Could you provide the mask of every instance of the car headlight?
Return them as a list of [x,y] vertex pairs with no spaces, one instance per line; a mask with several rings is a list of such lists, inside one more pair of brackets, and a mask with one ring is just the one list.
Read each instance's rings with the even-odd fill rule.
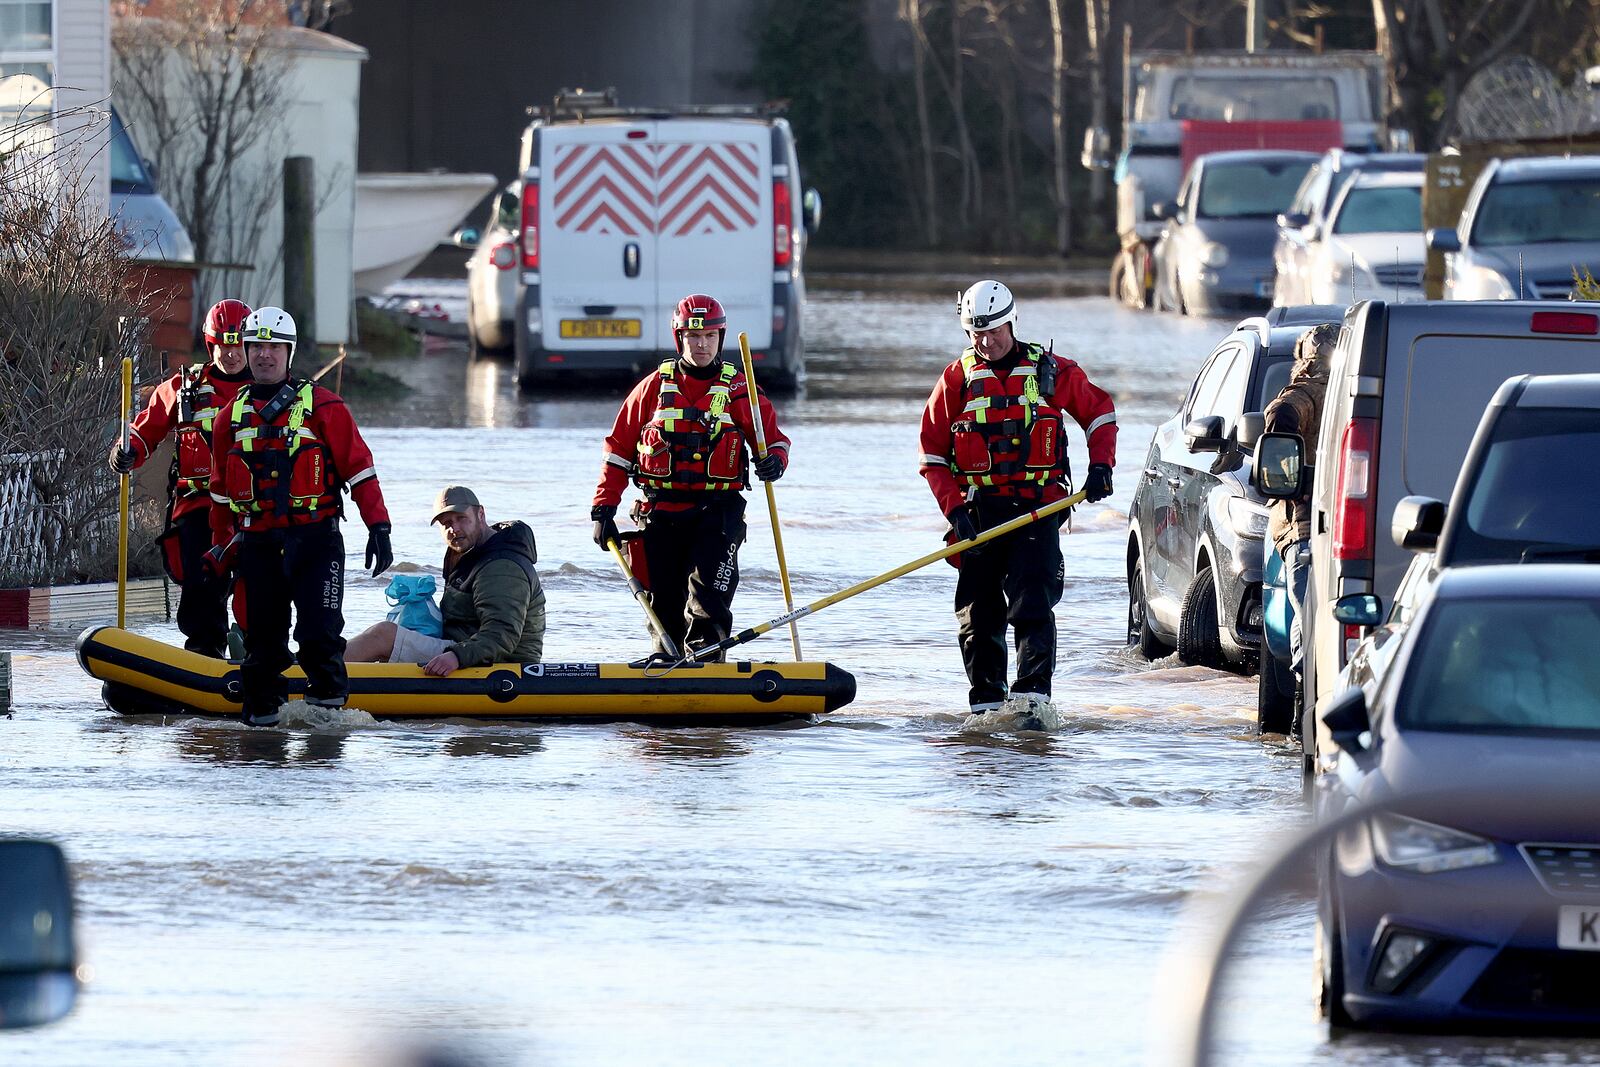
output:
[[1240,537],[1260,539],[1265,537],[1268,525],[1268,510],[1255,502],[1241,497],[1230,497],[1227,502],[1228,519],[1231,528]]
[[1481,266],[1473,266],[1464,271],[1463,280],[1466,287],[1479,299],[1508,300],[1517,298],[1516,291],[1508,278],[1500,272],[1492,268]]
[[1498,862],[1499,854],[1495,845],[1487,839],[1443,826],[1390,813],[1373,816],[1371,823],[1373,844],[1379,858],[1387,865],[1426,874],[1487,865]]
[[1200,250],[1200,260],[1205,266],[1215,269],[1225,266],[1229,259],[1229,253],[1227,247],[1217,242],[1207,242]]

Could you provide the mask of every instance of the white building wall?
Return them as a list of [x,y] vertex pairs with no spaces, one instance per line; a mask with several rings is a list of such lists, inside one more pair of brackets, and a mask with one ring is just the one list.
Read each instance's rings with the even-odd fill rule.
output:
[[64,115],[57,123],[57,134],[63,143],[78,145],[88,207],[104,212],[109,201],[109,154],[105,149],[109,124],[109,105],[111,93],[109,0],[55,0],[55,99],[58,112],[87,107],[103,114]]

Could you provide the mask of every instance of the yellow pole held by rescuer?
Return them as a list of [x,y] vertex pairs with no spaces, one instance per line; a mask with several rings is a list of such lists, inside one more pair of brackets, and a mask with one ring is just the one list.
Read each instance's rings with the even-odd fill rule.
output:
[[1038,520],[1064,511],[1084,501],[1087,493],[1080,491],[1072,495],[1016,517],[973,538],[957,542],[879,575],[840,590],[765,623],[747,629],[718,642],[691,651],[684,662],[696,662],[719,654],[756,638],[786,623],[792,624],[799,619],[929,565],[1004,536]]
[[[130,474],[124,473],[119,476],[119,524],[117,586],[117,625],[120,630],[126,627],[126,597],[128,557],[130,494]],[[129,449],[132,411],[133,363],[132,357],[123,357],[121,369],[121,427],[119,433],[120,445],[123,450]]]
[[[757,446],[757,459],[764,459],[767,454],[764,426],[755,382],[752,357],[746,332],[740,332],[739,342]],[[770,480],[764,483],[786,611],[792,613],[794,605],[776,505],[774,486]],[[789,623],[794,657],[797,662],[803,660],[797,624],[792,619]]]

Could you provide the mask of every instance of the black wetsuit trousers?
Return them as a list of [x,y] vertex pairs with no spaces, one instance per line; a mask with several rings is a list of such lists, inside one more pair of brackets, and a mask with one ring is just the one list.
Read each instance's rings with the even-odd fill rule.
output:
[[746,535],[744,497],[731,491],[710,502],[677,512],[651,510],[645,520],[643,537],[652,603],[664,629],[682,651],[688,646],[697,648],[726,639],[732,628],[731,604],[739,581],[737,552]]
[[204,566],[204,557],[212,543],[208,509],[199,509],[177,519],[175,523],[183,577],[176,616],[178,627],[185,637],[185,649],[213,657],[225,658],[228,626],[226,613],[227,579],[214,577]]
[[[1060,516],[1047,517],[962,556],[955,597],[961,653],[970,682],[969,701],[973,710],[990,710],[1008,697],[1006,627],[1012,626],[1018,655],[1017,678],[1011,691],[1049,697],[1055,660],[1056,630],[1053,608],[1061,598],[1064,585],[1064,562],[1059,540]],[[978,529],[987,530],[1039,506],[1037,501],[995,497],[980,498],[971,506]]]
[[246,713],[268,713],[287,701],[287,683],[282,673],[292,662],[288,645],[292,606],[299,663],[306,676],[306,697],[342,699],[348,695],[348,680],[343,657],[345,646],[342,614],[344,543],[335,519],[263,532],[246,532],[240,542],[236,573],[248,589],[241,682]]

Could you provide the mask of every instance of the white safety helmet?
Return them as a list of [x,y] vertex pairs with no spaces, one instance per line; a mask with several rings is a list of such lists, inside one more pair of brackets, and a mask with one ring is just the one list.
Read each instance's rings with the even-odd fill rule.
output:
[[958,306],[962,328],[969,332],[982,332],[994,329],[1006,323],[1015,323],[1017,316],[1013,295],[1006,286],[995,280],[983,280],[974,284],[960,297]]
[[252,312],[245,321],[241,340],[246,344],[253,342],[270,342],[287,343],[289,347],[288,365],[292,365],[297,341],[297,329],[293,317],[282,308],[267,305]]

